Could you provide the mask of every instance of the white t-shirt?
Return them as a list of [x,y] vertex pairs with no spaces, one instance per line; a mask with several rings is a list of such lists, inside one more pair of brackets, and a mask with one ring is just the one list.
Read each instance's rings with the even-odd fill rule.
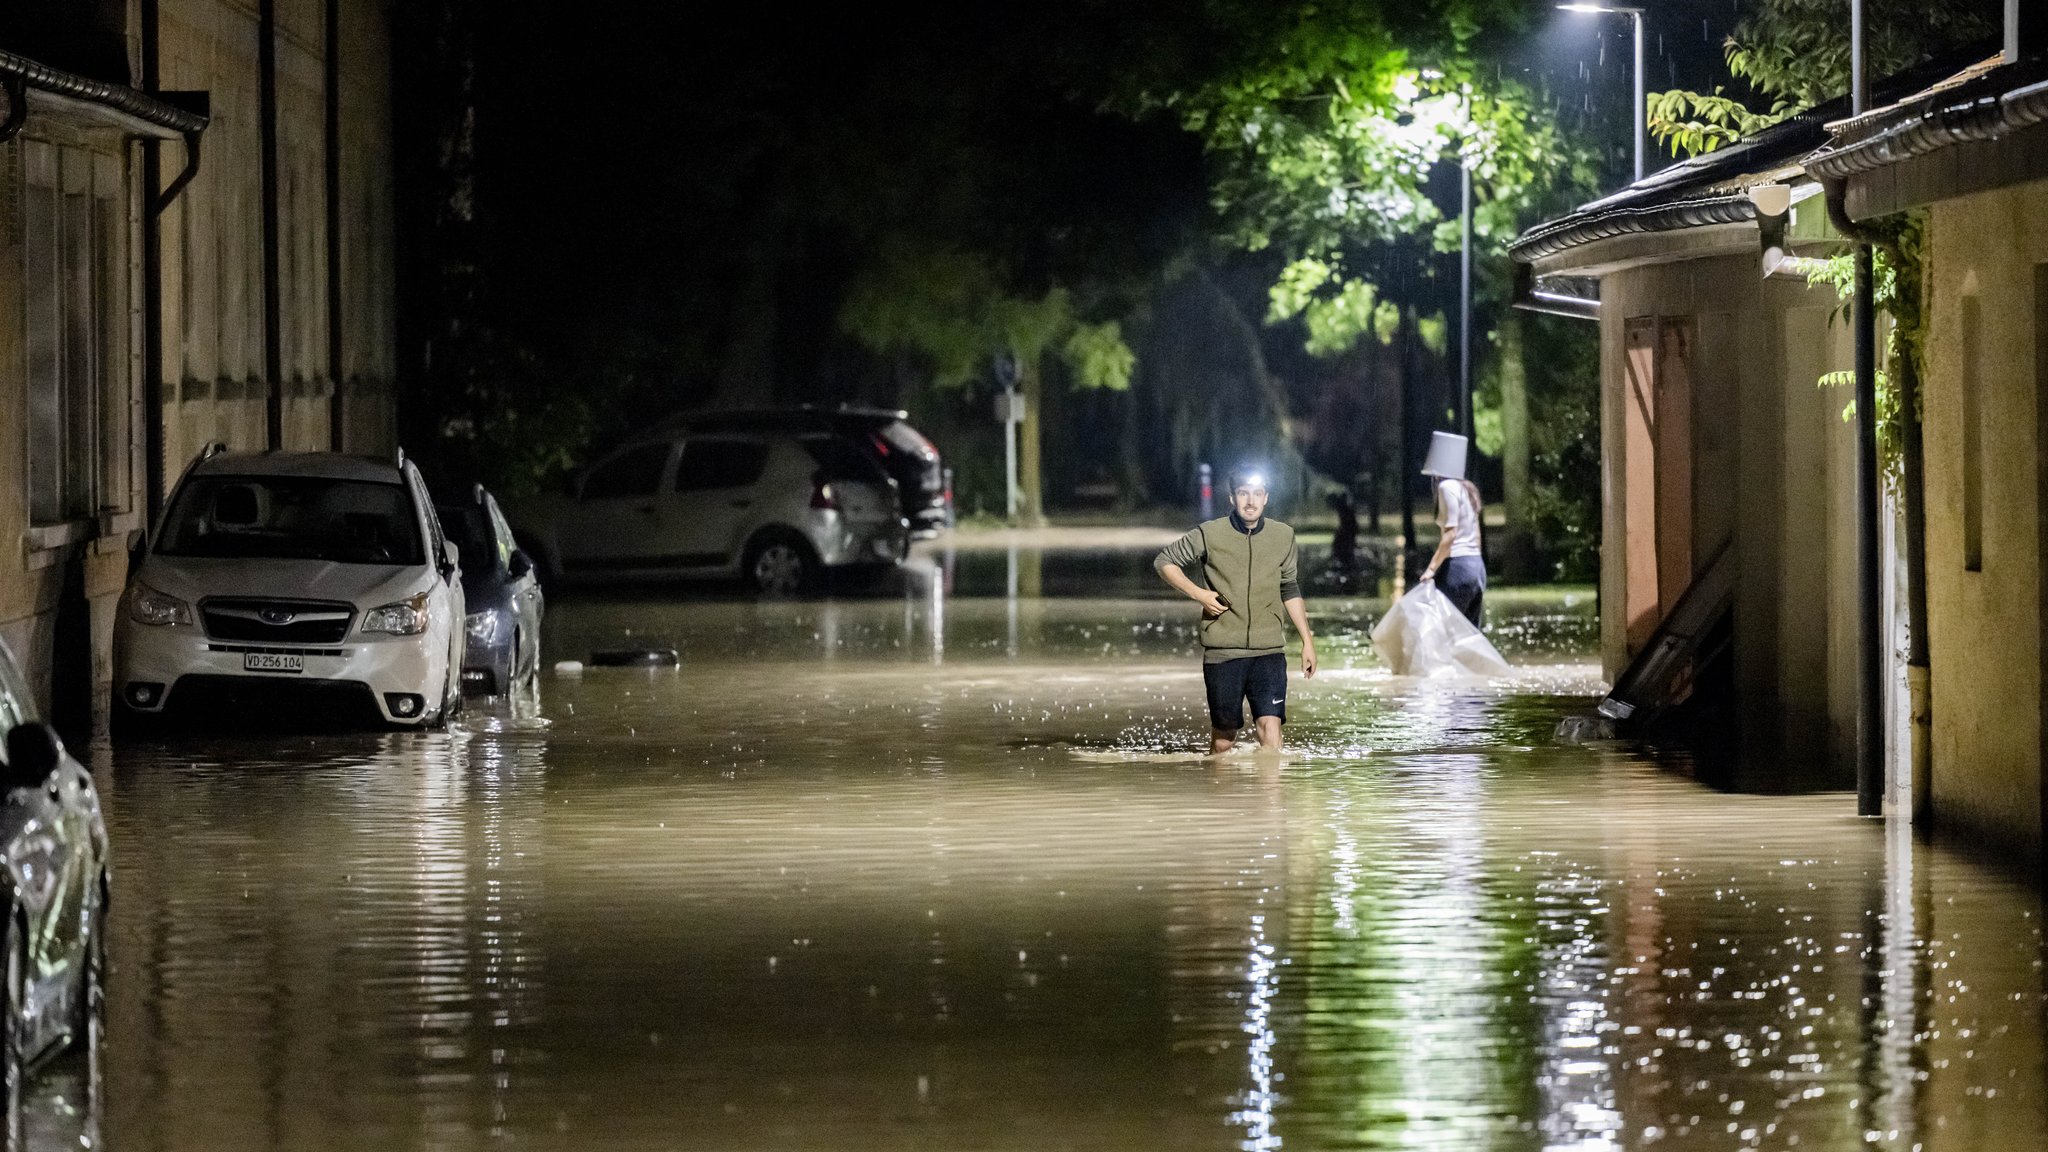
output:
[[1450,479],[1439,479],[1438,486],[1440,508],[1439,526],[1452,535],[1451,557],[1482,557],[1480,510],[1474,506],[1469,493],[1462,481]]

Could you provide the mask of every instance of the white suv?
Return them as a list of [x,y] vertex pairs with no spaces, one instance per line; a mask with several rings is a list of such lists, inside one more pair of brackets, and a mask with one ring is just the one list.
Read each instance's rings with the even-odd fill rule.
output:
[[460,704],[459,674],[465,609],[455,547],[446,542],[418,470],[402,458],[378,460],[324,453],[229,453],[214,445],[198,458],[179,482],[154,532],[138,549],[116,622],[114,724],[121,732],[167,718],[228,723],[282,717],[317,725],[379,723],[416,727],[439,723]]

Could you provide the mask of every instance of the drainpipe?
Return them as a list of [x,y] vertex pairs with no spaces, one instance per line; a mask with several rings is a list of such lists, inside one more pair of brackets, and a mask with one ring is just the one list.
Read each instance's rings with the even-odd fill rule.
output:
[[[1923,443],[1924,430],[1919,418],[1919,380],[1917,366],[1903,357],[1894,372],[1903,414],[1901,501],[1903,505],[1909,641],[1907,660],[1911,747],[1912,820],[1919,822],[1928,817],[1931,780],[1931,661],[1927,637],[1925,465]],[[1852,220],[1846,207],[1846,181],[1839,179],[1822,180],[1830,221],[1838,233],[1861,246],[1865,264],[1872,249],[1883,249],[1898,270],[1905,267],[1901,252],[1892,238]],[[1863,370],[1859,329],[1858,371]],[[1874,331],[1872,338],[1873,386],[1874,382]],[[1859,434],[1862,398],[1859,390]],[[1868,286],[1859,278],[1859,292]]]
[[264,369],[266,380],[266,446],[274,451],[283,447],[283,421],[280,258],[279,155],[276,0],[261,0],[259,7],[259,98],[264,341]]
[[1596,298],[1537,289],[1533,269],[1528,264],[1517,262],[1513,267],[1513,281],[1510,306],[1518,310],[1597,322],[1600,317],[1600,301]]
[[[162,186],[161,142],[153,137],[142,142],[144,209],[141,215],[141,255],[143,264],[142,341],[146,523],[153,525],[165,499],[164,372],[162,242],[161,216],[195,178],[201,162],[201,131],[190,128],[183,132],[184,166],[168,187]],[[141,54],[143,91],[160,96],[159,0],[141,0]],[[204,99],[201,94],[191,94],[186,102]]]
[[[1860,661],[1857,757],[1857,814],[1864,816],[1881,816],[1885,765],[1885,747],[1882,711],[1885,657],[1882,629],[1878,522],[1881,505],[1876,438],[1876,360],[1873,247],[1860,243],[1854,255],[1854,367],[1857,414],[1857,484],[1858,628]],[[1852,116],[1865,114],[1869,103],[1865,45],[1865,0],[1851,0],[1852,77],[1851,84]]]
[[329,425],[330,450],[345,451],[346,407],[343,338],[341,212],[341,130],[340,35],[339,0],[325,0],[325,50],[324,73],[325,101],[324,148],[327,345],[327,373],[330,384]]

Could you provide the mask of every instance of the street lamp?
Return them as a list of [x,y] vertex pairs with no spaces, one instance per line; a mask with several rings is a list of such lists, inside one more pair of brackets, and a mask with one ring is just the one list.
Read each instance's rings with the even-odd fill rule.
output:
[[1645,124],[1646,102],[1644,67],[1644,8],[1591,3],[1567,3],[1556,5],[1560,10],[1577,13],[1596,14],[1625,14],[1631,18],[1634,46],[1633,89],[1634,95],[1634,179],[1640,181],[1645,174],[1646,132]]

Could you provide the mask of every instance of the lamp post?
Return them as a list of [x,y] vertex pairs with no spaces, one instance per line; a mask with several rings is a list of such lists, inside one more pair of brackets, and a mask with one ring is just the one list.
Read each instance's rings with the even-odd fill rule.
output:
[[1560,10],[1577,13],[1600,14],[1623,14],[1630,17],[1632,24],[1634,52],[1633,61],[1634,132],[1634,179],[1639,181],[1645,176],[1646,134],[1646,102],[1644,64],[1644,8],[1592,3],[1565,3],[1557,5]]

